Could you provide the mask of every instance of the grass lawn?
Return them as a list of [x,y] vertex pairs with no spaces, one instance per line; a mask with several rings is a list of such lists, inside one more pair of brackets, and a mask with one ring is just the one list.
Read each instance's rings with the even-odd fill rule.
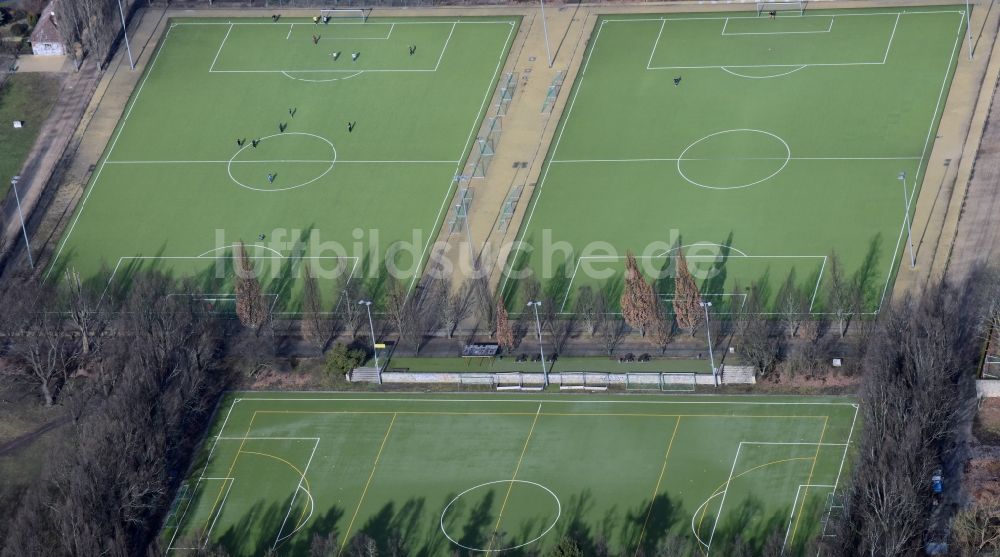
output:
[[[515,271],[531,270],[540,278],[544,295],[566,313],[574,311],[574,294],[583,286],[605,290],[616,304],[620,294],[625,250],[635,251],[641,267],[667,301],[672,297],[676,257],[683,252],[706,299],[723,315],[744,302],[749,285],[760,285],[768,309],[780,313],[775,300],[786,281],[812,314],[827,312],[834,252],[840,261],[840,274],[861,284],[866,312],[879,309],[904,250],[904,207],[914,205],[965,34],[964,6],[825,10],[810,5],[803,15],[781,11],[776,19],[755,16],[751,9],[730,13],[613,15],[602,17],[597,23],[530,206],[519,238],[533,250],[514,253],[508,263]],[[512,309],[524,307],[518,280],[507,279],[503,289]]]
[[326,26],[307,19],[173,19],[132,97],[62,241],[49,273],[75,266],[85,278],[100,275],[102,266],[120,281],[139,268],[157,268],[181,277],[195,277],[198,286],[221,302],[231,290],[231,247],[244,241],[277,312],[297,313],[303,267],[309,265],[331,307],[339,295],[334,285],[345,277],[369,282],[369,293],[377,298],[385,272],[372,273],[391,260],[405,284],[411,284],[444,217],[447,201],[483,118],[519,22],[515,17],[337,20]]
[[162,539],[176,552],[218,542],[235,555],[260,555],[272,548],[286,555],[306,555],[312,534],[336,533],[342,546],[361,533],[375,540],[383,552],[394,538],[402,540],[410,555],[449,556],[463,547],[473,551],[504,550],[506,556],[546,550],[570,530],[582,539],[586,555],[600,539],[619,550],[649,549],[670,533],[680,535],[705,552],[723,556],[736,536],[760,545],[768,528],[785,534],[785,555],[799,555],[820,530],[827,502],[846,476],[857,406],[850,398],[624,397],[609,401],[587,396],[500,395],[429,396],[359,395],[340,393],[233,393],[221,409],[198,462],[168,517]]
[[[19,173],[27,155],[33,145],[44,122],[57,99],[61,84],[61,76],[42,73],[17,73],[10,76],[0,90],[0,160],[0,198],[6,197],[10,184],[11,178]],[[15,130],[12,125],[13,120],[24,120],[27,127]]]

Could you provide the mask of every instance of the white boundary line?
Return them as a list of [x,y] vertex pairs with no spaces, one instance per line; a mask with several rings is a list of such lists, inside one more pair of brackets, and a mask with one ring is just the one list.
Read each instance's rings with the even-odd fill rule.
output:
[[623,159],[570,159],[552,160],[551,163],[565,164],[570,163],[621,163],[644,162],[668,162],[691,161],[712,161],[723,160],[728,161],[751,160],[778,160],[801,161],[842,161],[847,160],[856,161],[909,160],[920,160],[922,157],[910,156],[898,156],[896,157],[729,157],[707,158],[645,158]]
[[231,23],[223,40],[222,41],[209,69],[209,71],[211,74],[216,63],[233,28]]
[[[305,489],[302,485],[305,479],[319,443],[320,438],[315,438],[314,446],[306,465],[303,470],[291,500],[289,504],[289,508],[276,536],[276,540],[272,546],[272,551],[277,547],[280,542],[290,537],[300,530],[308,521],[311,517],[315,509],[314,503],[315,503],[309,490]],[[305,491],[312,504],[309,516],[291,532],[283,537],[281,536],[291,512],[298,494],[299,490]]]
[[736,465],[744,442],[741,441],[738,446],[738,449],[734,457],[730,473],[725,485],[716,520],[714,521],[712,530],[706,548],[706,557],[710,556],[711,546],[714,539],[716,528],[722,517],[725,502]]
[[[265,163],[330,163],[330,160],[248,160],[240,161],[218,160],[139,160],[137,161],[108,161],[104,164],[218,164],[230,164]],[[341,160],[337,159],[337,164],[348,164],[352,163],[359,164],[455,164],[461,161],[447,160]]]
[[[511,41],[515,27],[514,22],[508,22],[510,26],[507,38],[502,43],[496,67],[487,87],[479,110],[474,117],[470,132],[456,163],[454,175],[461,175],[465,153],[469,152],[469,148],[484,115],[484,110],[493,93],[494,89],[497,85],[497,78],[506,58],[505,54]],[[434,221],[432,229],[437,229],[439,224],[443,226],[444,214],[455,189],[455,181],[451,180]],[[423,269],[426,259],[428,249],[435,238],[429,234],[420,258],[419,269]],[[408,294],[412,291],[420,275],[415,272],[408,289]]]
[[[960,15],[956,41],[951,54],[948,59],[934,112],[932,114],[922,154],[918,159],[918,168],[914,178],[914,186],[909,197],[911,207],[920,179],[924,161],[929,157],[930,138],[933,134],[938,114],[942,109],[942,100],[955,58],[955,53],[961,38],[961,28],[967,17],[965,11],[951,10],[923,10],[921,11],[906,11],[907,15],[919,15],[948,13]],[[667,18],[628,18],[626,19],[602,19],[599,27],[581,70],[567,111],[563,117],[557,138],[551,152],[553,157],[557,152],[562,136],[570,119],[575,102],[583,86],[587,68],[599,41],[601,31],[608,22],[660,21],[664,25]],[[550,159],[546,163],[537,185],[538,191],[534,198],[526,220],[514,245],[520,244],[522,235],[529,230],[532,218],[542,194],[549,168],[553,162],[627,162],[648,160],[653,161],[662,159],[638,159],[566,160],[562,161]],[[880,313],[893,277],[893,272],[901,243],[905,234],[905,220],[901,219],[900,231],[894,252],[890,259],[885,283],[878,307],[874,312],[862,312],[861,315],[876,315]],[[875,13],[839,13],[838,16],[887,15],[897,15],[901,12],[879,12]],[[506,292],[511,275],[508,268],[500,293]],[[813,312],[812,315],[829,315],[831,312]],[[675,19],[722,19],[721,18],[672,18]],[[768,312],[763,315],[781,315],[781,312]],[[804,15],[800,17],[829,17],[818,15]],[[911,157],[898,157],[899,160],[911,160]],[[748,18],[757,16],[741,16]],[[509,265],[509,260],[503,266]]]
[[46,280],[50,276],[61,254],[84,210],[86,203],[97,184],[102,171],[115,148],[128,119],[141,94],[143,87],[152,73],[159,56],[166,44],[173,26],[171,26],[165,33],[141,82],[135,92],[124,115],[118,125],[117,131],[111,144],[90,184],[68,231],[64,234],[58,249],[52,260],[49,264],[49,268],[45,275]]
[[901,15],[905,13],[905,10],[897,14],[895,22],[893,26],[887,46],[883,57],[882,64],[886,63],[888,55],[890,51],[891,47],[900,18]]
[[[362,398],[328,397],[319,398],[289,397],[245,397],[237,400],[242,402],[261,401],[320,402],[398,402],[431,403],[447,402],[458,403],[527,403],[536,404],[541,400],[547,403],[584,404],[601,404],[670,405],[709,404],[771,406],[851,406],[857,411],[858,404],[851,402],[820,401],[812,402],[782,401],[713,400],[627,400],[617,399],[613,400],[575,399],[515,399],[503,397],[462,399],[450,398],[408,398],[366,397]],[[820,416],[789,415],[780,417],[798,418],[805,417],[815,418]],[[285,391],[289,393],[311,393],[311,391]],[[806,443],[814,446],[818,443]]]
[[[730,253],[725,259],[823,259],[820,268],[811,298],[809,309],[811,311],[815,303],[820,285],[823,277],[828,256],[820,255],[749,255],[729,245],[730,250],[740,253]],[[582,256],[577,258],[573,273],[567,286],[559,312],[560,314],[573,313],[565,311],[572,288],[581,263],[584,259],[594,259],[612,261],[625,259],[627,256]],[[719,254],[711,255],[686,255],[685,258],[689,260],[718,260]],[[640,256],[635,256],[638,260],[649,260],[673,257],[665,253],[660,255]]]
[[[646,69],[651,70],[686,69],[709,69],[744,68],[789,67],[796,66],[806,67],[871,65],[881,65],[885,64],[895,31],[894,25],[883,59],[879,62],[840,62],[818,63],[800,63],[735,65],[725,64],[721,65],[673,66],[652,66],[652,61],[657,51],[659,41],[662,35],[663,25],[661,25],[661,29],[653,46]],[[738,17],[692,18],[663,18],[663,22],[672,21],[724,20],[722,36],[739,35],[797,34],[804,33],[819,33],[823,31],[813,32],[757,33],[724,33],[730,19],[755,19],[757,18]],[[891,13],[852,14],[834,14],[803,16],[801,17],[826,17],[831,18],[830,29],[835,18],[841,15],[847,16],[851,15],[866,16],[897,15],[895,23],[898,24],[899,16],[906,11]],[[829,28],[826,32],[830,32]]]
[[[300,79],[288,74],[302,74],[353,73],[352,77],[365,73],[406,73],[437,72],[445,54],[456,27],[461,21],[452,21],[450,30],[442,47],[441,51],[433,68],[422,68],[418,69],[404,68],[350,69],[287,69],[265,70],[254,69],[250,70],[232,70],[226,69],[214,70],[215,60],[209,69],[209,73],[234,73],[267,74],[281,73],[292,79]],[[330,40],[340,40],[344,41],[355,40],[388,40],[395,24],[391,24],[389,34],[385,37],[345,38],[336,38]],[[228,31],[216,56],[216,61],[229,35]],[[495,24],[510,23],[501,21],[489,22]],[[309,80],[301,79],[305,81],[333,81],[331,80]]]
[[231,491],[231,489],[235,482],[235,478],[229,482],[229,483],[223,498],[215,511],[213,520],[209,528],[205,533],[201,548],[206,548],[211,538],[211,534],[224,508],[226,502]]
[[[782,555],[789,540],[788,539],[791,533],[796,514],[800,495],[802,488],[824,488],[835,489],[835,486],[827,484],[800,484],[797,488],[796,493],[791,510],[782,547]],[[803,508],[805,504],[803,501]]]
[[[914,185],[908,199],[910,207],[914,207],[913,198],[918,190],[917,184],[922,184],[922,178],[921,174],[925,160],[929,160],[931,144],[930,140],[935,130],[935,123],[939,114],[943,109],[944,92],[948,84],[953,62],[957,65],[955,54],[962,38],[961,33],[961,28],[966,19],[965,12],[947,12],[960,14],[957,37],[951,54],[948,59],[934,112],[931,117],[928,132],[926,136],[922,155],[918,163],[917,171],[914,176]],[[900,247],[906,231],[906,220],[901,218],[900,232],[893,255],[890,260],[885,284],[876,313],[880,312],[889,288]],[[909,14],[926,13],[924,12],[910,12]]]

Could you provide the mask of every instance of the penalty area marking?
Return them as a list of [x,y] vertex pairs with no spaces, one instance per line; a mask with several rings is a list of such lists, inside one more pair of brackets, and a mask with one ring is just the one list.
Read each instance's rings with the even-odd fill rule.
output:
[[[524,547],[538,541],[550,532],[557,524],[561,516],[561,501],[551,489],[539,483],[525,480],[506,479],[487,482],[469,488],[455,496],[444,508],[440,517],[439,524],[441,531],[452,544],[470,551],[486,553],[493,552],[508,551]],[[557,513],[551,524],[535,538],[514,546],[495,549],[487,549],[467,546],[457,541],[449,535],[444,523],[447,512],[460,498],[472,491],[480,488],[498,484],[525,484],[535,486],[545,491],[556,501]]]
[[[720,244],[706,242],[691,244],[682,247],[714,246],[725,247],[737,253],[737,255],[728,254],[727,259],[731,257],[742,259],[821,259],[822,261],[810,301],[809,312],[814,306],[820,285],[824,274],[828,256],[822,255],[750,255],[731,246],[724,246]],[[582,261],[587,260],[598,260],[615,261],[625,259],[625,256],[608,255],[578,256],[574,270],[564,294],[564,298],[559,310],[560,314],[566,314],[566,306]],[[640,260],[650,260],[671,257],[670,253],[678,248],[674,248],[668,251],[655,255],[648,255],[635,256]],[[685,255],[686,259],[703,260],[716,260],[720,257],[718,253],[710,255]],[[718,312],[724,315],[728,313]]]

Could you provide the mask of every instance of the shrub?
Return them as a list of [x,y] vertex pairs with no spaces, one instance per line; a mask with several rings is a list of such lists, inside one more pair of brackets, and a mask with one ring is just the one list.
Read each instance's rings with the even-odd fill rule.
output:
[[361,365],[368,357],[367,351],[359,347],[353,345],[349,346],[342,343],[335,343],[329,352],[327,358],[327,369],[328,373],[333,372],[345,373]]

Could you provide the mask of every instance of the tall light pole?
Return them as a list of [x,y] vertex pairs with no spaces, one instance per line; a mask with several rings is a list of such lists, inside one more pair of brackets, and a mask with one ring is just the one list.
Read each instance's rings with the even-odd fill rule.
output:
[[549,43],[549,39],[547,29],[547,23],[545,18],[544,5],[544,0],[540,0],[541,14],[542,19],[546,50],[548,63],[548,67],[551,68],[554,63],[551,53]]
[[711,302],[700,301],[699,305],[704,309],[706,322],[706,331],[709,349],[710,359],[710,364],[712,369],[713,379],[716,386],[718,386],[718,375],[714,361],[714,351],[710,333],[709,308],[713,306]]
[[26,230],[26,228],[17,188],[17,184],[20,177],[16,175],[11,180],[11,186],[15,196],[16,204],[20,221],[26,248],[27,255],[30,267],[34,269],[33,261],[29,239]]
[[122,5],[121,0],[118,0],[118,5],[120,13],[123,29],[124,39],[130,63],[131,70],[135,70],[135,64],[132,55],[128,38],[127,33],[126,22],[124,12]]
[[907,233],[911,263],[911,269],[915,268],[915,257],[912,237],[912,233],[910,217],[909,197],[908,197],[905,183],[906,175],[906,171],[901,171],[898,176],[902,186],[904,201],[904,221],[907,228]]
[[536,323],[537,333],[538,337],[540,354],[542,363],[543,375],[543,386],[547,387],[549,383],[548,378],[548,372],[546,368],[544,352],[542,341],[540,322],[538,311],[538,307],[542,305],[542,301],[529,301],[527,305],[533,307]]
[[969,52],[969,60],[973,60],[973,45],[971,31],[971,11],[970,4],[969,0],[966,0],[966,9],[967,31],[968,42]]
[[380,369],[378,359],[373,322],[370,309],[373,301],[367,300],[359,300],[358,304],[366,306],[368,318],[370,326],[370,330],[372,339],[373,351],[376,369]]

